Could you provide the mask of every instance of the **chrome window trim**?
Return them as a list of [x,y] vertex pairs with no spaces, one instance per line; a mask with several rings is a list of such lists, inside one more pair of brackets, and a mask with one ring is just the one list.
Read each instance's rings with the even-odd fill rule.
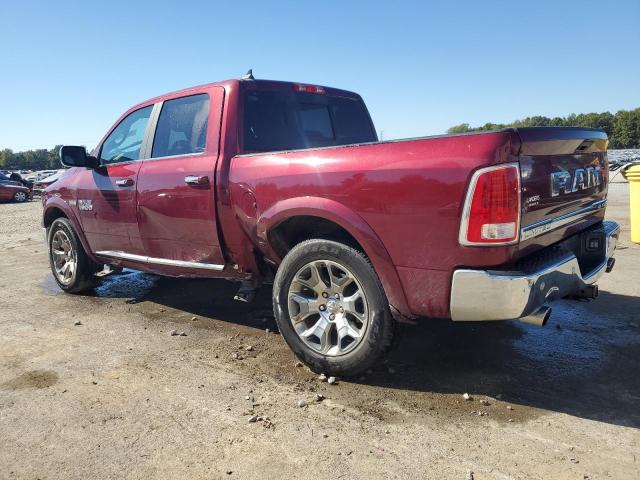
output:
[[[476,170],[470,180],[465,196],[464,205],[459,232],[459,243],[463,246],[472,246],[489,247],[513,245],[519,242],[521,218],[521,180],[519,163],[515,162],[510,162]],[[471,203],[475,190],[479,176],[487,172],[504,168],[507,167],[515,167],[517,172],[518,180],[518,216],[516,228],[516,239],[506,242],[492,242],[488,243],[482,242],[474,242],[468,241],[466,237],[470,213]]]
[[155,136],[155,132],[158,120],[163,103],[162,101],[153,104],[153,108],[149,120],[149,127],[145,133],[143,144],[143,149],[140,156],[143,161],[148,159],[151,157],[153,140]]
[[599,200],[586,207],[580,209],[551,219],[546,219],[527,226],[522,228],[520,234],[521,241],[527,240],[551,231],[585,217],[597,211],[606,207],[607,201],[606,199],[602,200]]
[[152,161],[168,159],[171,159],[185,157],[198,157],[205,156],[206,154],[206,150],[202,152],[192,153],[175,155],[159,157],[153,157],[145,158],[144,160],[145,162]]
[[203,263],[185,261],[152,257],[128,253],[119,251],[97,251],[96,255],[105,257],[125,260],[149,264],[169,266],[185,268],[192,268],[209,270],[220,271],[224,270],[224,265]]

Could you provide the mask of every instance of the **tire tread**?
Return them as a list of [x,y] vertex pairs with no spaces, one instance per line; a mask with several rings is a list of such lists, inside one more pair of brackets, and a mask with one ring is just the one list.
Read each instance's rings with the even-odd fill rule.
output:
[[[297,244],[284,258],[276,274],[273,286],[274,292],[273,296],[274,312],[278,325],[283,336],[296,355],[313,370],[319,373],[331,374],[343,376],[354,376],[368,369],[383,356],[393,343],[395,325],[384,290],[372,264],[366,255],[356,248],[332,240],[312,239]],[[357,346],[354,351],[339,357],[325,357],[309,349],[299,338],[293,329],[287,312],[283,311],[282,298],[288,291],[288,277],[299,268],[298,264],[322,252],[326,252],[331,260],[340,260],[352,269],[363,271],[366,278],[358,278],[361,284],[366,283],[368,287],[367,296],[370,306],[371,316],[368,330],[362,344]]]
[[[57,284],[67,293],[78,294],[94,289],[101,281],[93,275],[97,270],[97,266],[87,255],[70,221],[64,217],[60,217],[53,222],[47,231],[47,241],[49,252],[49,257],[52,273]],[[69,285],[64,285],[59,282],[55,274],[51,252],[51,237],[54,231],[63,228],[69,235],[75,249],[76,249],[78,262],[75,281]]]

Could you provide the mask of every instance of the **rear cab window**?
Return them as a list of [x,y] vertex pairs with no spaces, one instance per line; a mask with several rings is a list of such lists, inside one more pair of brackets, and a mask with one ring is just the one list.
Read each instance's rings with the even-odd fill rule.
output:
[[286,84],[275,89],[264,89],[259,86],[254,89],[245,89],[243,95],[243,122],[242,129],[243,149],[244,153],[253,153],[336,146],[377,141],[377,136],[365,105],[359,97],[333,93],[330,89],[322,89],[322,93],[311,93],[296,91],[293,84]]

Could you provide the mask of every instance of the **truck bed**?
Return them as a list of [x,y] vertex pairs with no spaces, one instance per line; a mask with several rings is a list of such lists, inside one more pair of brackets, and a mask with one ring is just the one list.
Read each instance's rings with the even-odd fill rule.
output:
[[513,265],[525,256],[550,245],[601,220],[602,210],[595,211],[550,231],[545,231],[513,245],[498,247],[472,247],[460,245],[458,241],[462,205],[471,175],[478,168],[517,161],[522,167],[522,226],[527,227],[562,214],[574,212],[590,202],[606,197],[606,177],[597,190],[580,190],[565,196],[551,197],[549,173],[558,169],[598,164],[606,176],[606,137],[599,131],[582,129],[542,128],[440,136],[322,148],[240,155],[233,159],[229,182],[234,205],[242,206],[242,197],[249,191],[257,199],[255,216],[237,211],[245,229],[259,245],[267,240],[258,237],[274,225],[260,226],[287,203],[300,203],[300,215],[314,215],[311,199],[317,199],[323,209],[345,208],[352,212],[374,232],[391,259],[403,284],[414,286],[407,300],[412,311],[435,317],[449,317],[448,299],[452,273],[456,267],[492,267]]

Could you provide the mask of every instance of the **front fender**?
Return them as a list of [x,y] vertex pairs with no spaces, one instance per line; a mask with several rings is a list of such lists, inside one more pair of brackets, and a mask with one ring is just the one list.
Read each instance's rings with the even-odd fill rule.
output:
[[259,216],[256,227],[256,234],[261,245],[268,246],[270,255],[277,257],[270,245],[268,235],[269,231],[287,219],[297,216],[314,216],[330,221],[338,225],[355,238],[365,251],[380,279],[390,304],[404,317],[412,318],[398,274],[389,254],[379,237],[362,217],[346,206],[334,200],[320,197],[297,197],[283,200],[274,204]]
[[51,213],[53,209],[59,209],[71,223],[75,232],[88,256],[95,262],[99,264],[103,263],[97,259],[90,250],[89,245],[79,220],[76,214],[67,201],[58,196],[51,196],[47,198],[43,207],[43,225],[44,227],[47,215]]

